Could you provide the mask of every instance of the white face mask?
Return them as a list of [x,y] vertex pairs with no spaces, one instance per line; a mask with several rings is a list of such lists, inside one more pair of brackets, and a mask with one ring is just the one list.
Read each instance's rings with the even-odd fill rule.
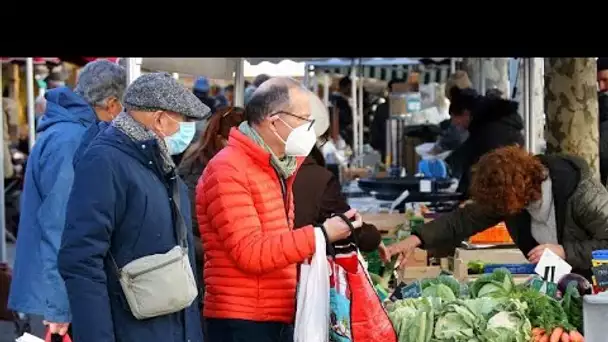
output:
[[277,137],[285,144],[285,154],[288,156],[308,156],[308,155],[316,143],[316,135],[314,129],[312,129],[311,124],[307,122],[295,128],[293,128],[283,120],[279,118],[286,126],[292,129],[292,130],[285,142],[276,132]]

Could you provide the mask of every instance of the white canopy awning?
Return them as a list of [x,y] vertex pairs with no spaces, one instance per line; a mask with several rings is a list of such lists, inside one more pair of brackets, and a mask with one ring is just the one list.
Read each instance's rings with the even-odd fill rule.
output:
[[[222,79],[232,79],[235,68],[239,58],[143,58],[142,63],[142,68],[147,70],[158,71],[164,71],[172,73],[176,73],[200,76],[205,76],[209,78]],[[252,65],[257,65],[263,62],[269,62],[275,64],[285,60],[290,60],[294,62],[302,62],[306,61],[326,59],[327,58],[296,58],[288,57],[286,58],[244,58]]]
[[143,58],[141,65],[143,69],[155,71],[163,71],[167,72],[201,76],[217,79],[232,79],[238,59],[232,58]]

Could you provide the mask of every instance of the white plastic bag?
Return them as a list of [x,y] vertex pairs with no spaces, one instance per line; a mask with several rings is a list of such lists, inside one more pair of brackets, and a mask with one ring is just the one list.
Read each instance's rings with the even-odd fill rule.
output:
[[310,264],[306,263],[301,264],[300,269],[300,277],[298,285],[297,300],[297,307],[294,331],[294,342],[328,342],[329,338],[329,269],[326,254],[326,241],[323,233],[320,228],[315,228],[315,242],[316,248],[315,253]]
[[24,333],[24,335],[16,339],[16,342],[44,342],[44,340],[28,333]]

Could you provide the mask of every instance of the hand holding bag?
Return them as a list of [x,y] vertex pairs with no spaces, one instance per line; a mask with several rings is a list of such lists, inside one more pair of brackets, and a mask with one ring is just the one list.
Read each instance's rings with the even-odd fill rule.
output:
[[315,228],[315,253],[310,264],[304,263],[300,265],[300,277],[297,290],[297,306],[294,333],[294,342],[328,342],[329,304],[329,272],[326,254],[326,242],[324,234],[320,228]]
[[47,330],[47,332],[45,336],[45,342],[72,342],[72,339],[66,334],[62,336],[61,336],[58,334],[51,334],[50,330]]
[[109,255],[117,271],[122,289],[134,317],[138,319],[145,319],[174,313],[189,307],[197,297],[198,291],[188,254],[187,229],[180,211],[180,200],[179,185],[174,177],[171,203],[174,215],[174,227],[179,245],[174,247],[166,253],[150,255],[129,262],[121,270],[117,265],[113,257]]
[[[354,234],[351,234],[351,240],[349,246],[340,246],[343,252],[337,253],[338,247],[332,247],[329,259],[332,267],[330,297],[330,334],[332,341],[343,342],[373,342],[377,341],[390,342],[397,342],[397,335],[387,314],[377,294],[365,269],[361,263]],[[340,217],[354,231],[349,219],[342,215],[335,215]]]

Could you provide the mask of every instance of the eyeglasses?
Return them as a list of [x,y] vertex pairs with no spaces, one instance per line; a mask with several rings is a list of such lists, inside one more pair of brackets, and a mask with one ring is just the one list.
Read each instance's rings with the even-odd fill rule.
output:
[[296,114],[286,111],[278,111],[273,113],[269,116],[279,115],[277,114],[283,114],[294,117],[303,121],[309,122],[310,124],[307,130],[311,130],[312,129],[315,122],[315,121],[313,118],[312,120]]

